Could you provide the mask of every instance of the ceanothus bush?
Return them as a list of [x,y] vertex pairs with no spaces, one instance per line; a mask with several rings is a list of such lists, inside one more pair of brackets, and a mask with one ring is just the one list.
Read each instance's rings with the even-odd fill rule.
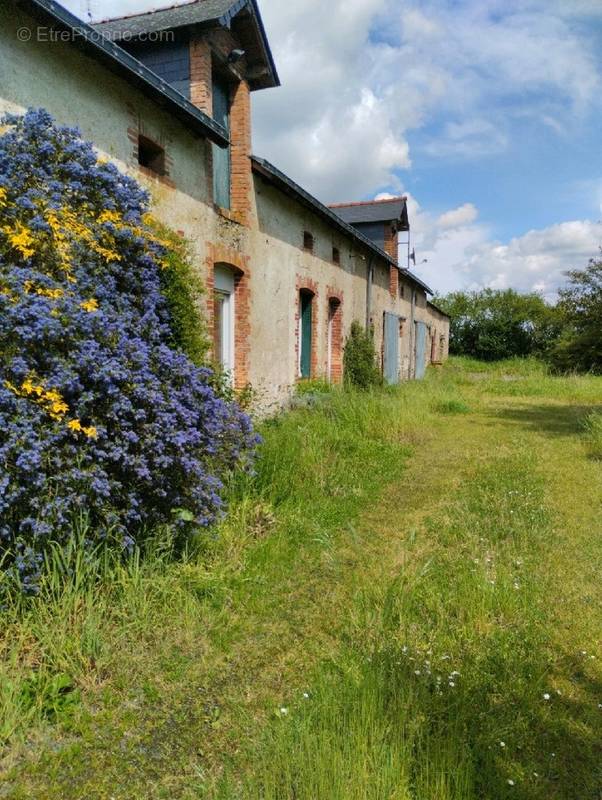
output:
[[154,237],[145,221],[149,198],[136,182],[100,158],[76,130],[57,127],[46,112],[33,109],[21,117],[7,116],[0,140],[0,563],[17,577],[25,591],[35,591],[48,541],[63,543],[72,535],[74,517],[83,512],[89,518],[90,547],[106,540],[128,551],[156,526],[168,522],[209,526],[220,512],[223,480],[233,468],[250,464],[257,441],[248,418],[235,404],[219,399],[209,382],[210,371],[195,367],[185,354],[170,347],[169,311],[161,291],[160,270],[168,268],[164,245]]

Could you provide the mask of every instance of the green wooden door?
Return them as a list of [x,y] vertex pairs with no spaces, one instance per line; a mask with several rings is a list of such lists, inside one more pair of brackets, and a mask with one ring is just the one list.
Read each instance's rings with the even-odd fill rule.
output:
[[[229,209],[231,204],[230,188],[231,182],[231,162],[229,146],[225,148],[213,144],[213,168],[214,200],[215,204],[223,208]],[[230,89],[228,83],[214,76],[213,83],[213,118],[230,133]]]
[[301,327],[300,336],[300,376],[304,378],[311,377],[312,326],[312,294],[308,292],[300,292],[300,323]]

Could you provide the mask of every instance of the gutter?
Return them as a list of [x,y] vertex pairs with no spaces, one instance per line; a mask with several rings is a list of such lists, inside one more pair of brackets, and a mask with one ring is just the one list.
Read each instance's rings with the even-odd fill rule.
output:
[[229,138],[225,129],[189,101],[175,89],[123,49],[57,3],[52,0],[17,0],[17,4],[34,16],[51,25],[67,31],[71,34],[70,42],[86,54],[102,63],[113,72],[137,87],[147,96],[196,133],[223,148],[229,147]]
[[427,301],[427,305],[434,309],[443,316],[451,320],[451,316],[446,312],[442,310],[439,306],[434,303],[430,301]]
[[370,332],[372,296],[372,290],[374,274],[374,257],[372,254],[369,258],[367,266],[367,278],[366,301],[366,323],[365,327],[366,333]]
[[400,267],[398,261],[381,249],[370,239],[347,223],[332,210],[310,194],[268,161],[262,158],[251,156],[252,167],[254,172],[260,175],[285,193],[290,195],[348,236],[365,246],[370,252],[372,258],[379,257],[390,265],[396,267],[405,279],[419,286],[428,294],[433,295],[433,291],[410,271]]
[[416,363],[415,340],[415,320],[416,298],[416,290],[412,289],[411,311],[410,322],[410,376],[409,374],[410,379],[414,379],[416,376]]

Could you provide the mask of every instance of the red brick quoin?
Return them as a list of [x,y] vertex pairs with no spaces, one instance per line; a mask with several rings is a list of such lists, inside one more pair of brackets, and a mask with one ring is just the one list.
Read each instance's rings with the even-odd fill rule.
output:
[[249,385],[249,371],[251,328],[250,319],[250,282],[249,257],[233,249],[220,244],[208,243],[206,260],[207,310],[208,321],[211,329],[213,325],[214,305],[214,269],[216,264],[222,264],[233,269],[235,282],[235,356],[234,385],[235,389],[243,389]]
[[[385,222],[384,239],[384,251],[398,262],[398,236],[393,227]],[[390,266],[389,281],[389,290],[392,297],[397,298],[399,290],[399,272],[396,267]]]
[[338,384],[342,382],[343,374],[343,293],[328,286],[327,293],[327,333],[328,327],[332,322],[331,341],[331,352],[330,375],[328,375],[328,352],[326,355],[326,373],[332,383]]
[[318,283],[305,276],[297,275],[295,296],[294,301],[295,327],[296,331],[295,346],[295,371],[296,379],[300,380],[298,373],[298,368],[300,353],[300,294],[301,290],[306,290],[312,293],[312,338],[311,361],[311,378],[315,378],[318,374],[318,351],[317,347],[318,341]]

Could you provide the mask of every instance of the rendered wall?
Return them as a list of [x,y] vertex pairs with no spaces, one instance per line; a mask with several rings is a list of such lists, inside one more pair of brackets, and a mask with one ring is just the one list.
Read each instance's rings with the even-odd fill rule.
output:
[[[150,188],[155,216],[191,241],[194,260],[208,289],[198,306],[211,320],[213,267],[215,263],[231,264],[237,275],[236,385],[253,384],[265,409],[283,403],[298,378],[298,299],[300,287],[314,290],[314,348],[312,367],[314,377],[326,377],[328,362],[328,301],[341,302],[336,330],[342,344],[354,319],[366,323],[367,270],[372,251],[330,226],[326,221],[255,174],[238,221],[214,208],[212,200],[211,146],[128,84],[67,43],[19,42],[15,30],[26,25],[35,31],[37,23],[0,5],[0,111],[22,111],[28,107],[44,107],[61,123],[78,126],[84,137],[93,141],[99,152]],[[405,318],[400,343],[400,374],[403,379],[412,375],[412,317],[431,323],[424,292],[417,288],[415,306],[412,313],[412,285],[392,288],[389,263],[377,257],[372,260],[374,274],[370,314],[377,354],[382,357],[384,311],[389,311]],[[164,146],[169,162],[169,177],[159,179],[139,167],[136,156],[137,136],[140,132]],[[251,170],[244,167],[245,149],[251,145],[247,130],[242,133],[237,158],[241,165],[240,192]],[[303,231],[312,232],[315,242],[314,253],[303,251]],[[249,93],[245,88],[239,108],[244,117]],[[340,250],[340,265],[333,263],[333,246]]]

